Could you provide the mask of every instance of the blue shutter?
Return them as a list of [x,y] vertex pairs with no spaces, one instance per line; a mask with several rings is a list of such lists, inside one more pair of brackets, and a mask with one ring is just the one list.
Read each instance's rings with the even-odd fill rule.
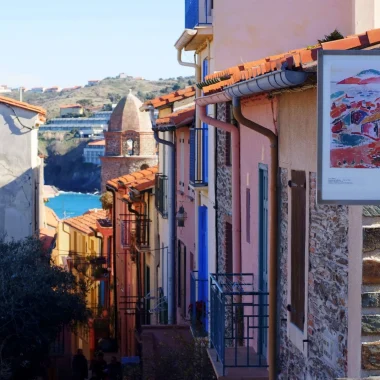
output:
[[195,144],[196,142],[195,135],[196,137],[196,132],[194,129],[190,129],[190,156],[189,163],[190,169],[189,167],[190,173],[190,181],[191,183],[195,183],[195,175],[196,157],[196,148]]
[[208,125],[204,123],[203,124],[203,128],[202,135],[203,133],[202,140],[202,174],[203,172],[202,181],[205,184],[209,183],[208,182]]
[[[206,314],[208,311],[208,282],[206,281],[208,278],[208,223],[207,219],[208,215],[208,211],[207,207],[203,206],[199,206],[198,211],[198,243],[199,247],[198,254],[198,274],[199,278],[198,289],[198,300],[204,301],[206,305]],[[204,321],[204,325],[207,332],[208,329],[208,318],[206,317]]]
[[98,292],[99,290],[99,306],[102,306],[102,308],[105,304],[105,283],[104,281],[100,281],[99,287]]

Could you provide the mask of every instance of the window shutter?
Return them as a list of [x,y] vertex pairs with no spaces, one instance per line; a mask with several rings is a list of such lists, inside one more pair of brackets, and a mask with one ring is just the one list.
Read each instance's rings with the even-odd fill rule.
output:
[[203,176],[202,174],[203,183],[208,183],[208,125],[203,123],[202,150],[202,170]]
[[305,253],[306,231],[306,176],[304,171],[292,171],[291,188],[291,322],[295,324],[300,330],[304,331],[304,322],[305,318],[304,314],[305,306]]
[[190,178],[190,182],[195,183],[195,175],[196,155],[196,148],[195,143],[196,145],[195,136],[196,138],[196,133],[195,129],[190,129],[190,154],[189,163],[190,169],[189,167],[190,173],[189,172]]

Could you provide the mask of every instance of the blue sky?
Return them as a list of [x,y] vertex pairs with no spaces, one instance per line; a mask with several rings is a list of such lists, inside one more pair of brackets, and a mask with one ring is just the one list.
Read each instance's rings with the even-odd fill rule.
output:
[[[1,6],[0,19],[0,31],[2,36],[0,66],[0,84],[6,84],[10,86],[49,86],[56,85],[65,87],[85,84],[88,79],[102,79],[108,76],[115,76],[121,72],[134,76],[141,76],[147,79],[153,79],[192,75],[194,70],[177,65],[176,52],[173,45],[184,29],[184,0],[32,0],[5,1]],[[193,60],[193,54],[186,52],[184,59]]]

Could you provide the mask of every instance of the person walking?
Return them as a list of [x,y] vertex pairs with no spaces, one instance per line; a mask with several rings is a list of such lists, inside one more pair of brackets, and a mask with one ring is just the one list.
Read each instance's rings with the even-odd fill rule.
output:
[[102,352],[98,353],[97,358],[92,362],[91,366],[92,374],[93,378],[94,378],[98,380],[105,380],[106,373],[105,372],[107,367],[107,363],[104,359],[104,356]]
[[83,354],[83,353],[82,349],[78,349],[76,355],[74,355],[72,365],[73,375],[73,379],[76,380],[84,380],[88,378],[88,363],[86,358]]
[[112,356],[111,361],[107,368],[108,379],[111,380],[121,380],[122,378],[122,370],[121,363],[116,360],[118,359],[114,356]]

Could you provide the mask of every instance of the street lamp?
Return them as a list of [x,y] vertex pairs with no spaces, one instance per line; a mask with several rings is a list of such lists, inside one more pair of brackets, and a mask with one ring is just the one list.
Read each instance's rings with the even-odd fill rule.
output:
[[181,205],[176,215],[177,223],[178,227],[184,227],[184,223],[187,218],[187,214],[182,205]]

